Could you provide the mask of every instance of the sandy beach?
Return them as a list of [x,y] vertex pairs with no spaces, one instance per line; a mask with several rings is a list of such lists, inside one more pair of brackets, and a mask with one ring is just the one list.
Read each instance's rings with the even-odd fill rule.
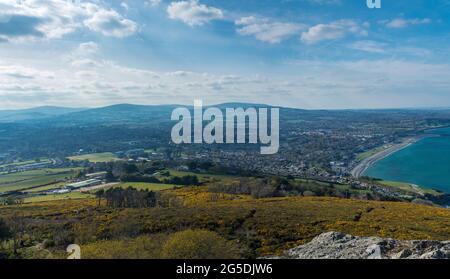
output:
[[351,174],[353,177],[357,178],[361,177],[364,172],[371,166],[378,161],[389,156],[394,153],[399,151],[405,148],[421,139],[422,139],[428,135],[422,135],[420,136],[419,136],[407,139],[403,142],[398,144],[393,145],[361,161],[356,167],[352,169]]

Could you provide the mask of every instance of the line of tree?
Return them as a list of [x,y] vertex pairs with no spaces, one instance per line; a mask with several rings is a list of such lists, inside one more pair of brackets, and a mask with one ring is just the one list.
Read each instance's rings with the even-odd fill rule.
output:
[[200,183],[198,177],[195,175],[187,175],[180,177],[176,176],[164,179],[163,182],[167,184],[182,185],[199,185]]
[[125,189],[119,188],[111,188],[103,192],[100,191],[96,194],[99,199],[103,197],[106,201],[107,206],[114,208],[140,208],[155,207],[157,203],[157,196],[155,192],[146,190],[138,190],[132,187],[129,187]]
[[120,181],[125,182],[134,182],[157,183],[162,183],[178,185],[199,185],[200,183],[198,177],[195,175],[187,175],[179,177],[177,176],[165,178],[161,181],[161,180],[153,176],[138,174],[139,173],[136,173],[132,174],[125,174],[120,177]]

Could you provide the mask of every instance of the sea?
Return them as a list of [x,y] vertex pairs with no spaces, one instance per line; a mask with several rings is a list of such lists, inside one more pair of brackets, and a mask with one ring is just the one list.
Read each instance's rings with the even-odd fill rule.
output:
[[432,137],[426,137],[391,155],[383,159],[378,161],[362,174],[364,175],[389,181],[405,182],[418,185],[424,188],[436,189],[446,193],[450,193],[450,127],[425,131],[427,134],[436,135]]

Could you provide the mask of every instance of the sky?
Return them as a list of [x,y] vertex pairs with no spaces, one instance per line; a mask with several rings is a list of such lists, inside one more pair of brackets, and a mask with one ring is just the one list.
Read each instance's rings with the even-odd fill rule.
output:
[[450,0],[381,0],[381,9],[369,9],[365,0],[148,0],[144,1],[108,0],[0,0],[0,109],[17,109],[41,106],[96,107],[122,103],[143,104],[192,104],[196,98],[207,104],[230,102],[247,102],[310,109],[406,108],[419,107],[450,107]]

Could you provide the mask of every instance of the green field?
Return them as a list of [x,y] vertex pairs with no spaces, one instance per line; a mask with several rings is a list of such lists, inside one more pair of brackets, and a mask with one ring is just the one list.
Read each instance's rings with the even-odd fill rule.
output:
[[104,152],[106,153],[96,153],[88,154],[77,156],[68,157],[69,160],[76,161],[85,161],[85,160],[89,161],[93,163],[104,162],[109,162],[119,160],[113,153],[109,152]]
[[[31,164],[38,163],[37,161],[33,160],[27,160],[29,161],[25,161],[19,162],[6,164],[0,165],[0,168],[14,166],[20,166],[27,165]],[[46,159],[44,158],[40,160],[39,163],[48,163],[52,162],[48,159]]]
[[50,185],[42,186],[26,190],[22,191],[24,192],[29,193],[34,193],[43,191],[59,189],[63,187],[68,183],[65,182],[58,182],[60,183],[55,183]]
[[72,193],[62,194],[48,195],[38,196],[26,198],[24,199],[24,203],[33,203],[49,201],[65,200],[82,199],[91,198],[95,197],[94,195],[77,192],[70,192]]
[[409,193],[416,193],[419,191],[425,193],[427,193],[433,195],[439,195],[441,194],[432,189],[427,189],[419,186],[415,187],[412,184],[404,182],[386,181],[379,181],[380,184],[384,186],[391,187],[393,188],[402,190]]
[[41,186],[45,186],[49,188],[46,189],[58,188],[60,187],[60,183],[74,176],[80,168],[60,168],[58,169],[45,169],[28,171],[9,174],[0,175],[0,192],[17,191],[24,190]]
[[368,190],[352,189],[350,185],[346,184],[340,184],[336,183],[324,182],[316,180],[306,179],[300,179],[298,178],[294,180],[295,183],[303,186],[308,187],[311,189],[323,188],[327,188],[332,187],[341,191],[348,191],[349,193],[358,194],[366,194],[371,192]]
[[125,188],[132,187],[139,190],[159,191],[163,190],[172,189],[178,185],[164,184],[154,183],[134,182],[123,182],[111,187],[118,188],[118,187],[122,188]]
[[361,161],[374,155],[386,149],[385,145],[374,149],[369,150],[358,155],[357,154],[356,160]]
[[228,180],[238,177],[236,176],[231,175],[213,174],[198,173],[186,171],[180,171],[173,169],[168,169],[168,172],[169,170],[171,176],[182,177],[182,176],[191,175],[196,175],[201,182],[213,180]]

